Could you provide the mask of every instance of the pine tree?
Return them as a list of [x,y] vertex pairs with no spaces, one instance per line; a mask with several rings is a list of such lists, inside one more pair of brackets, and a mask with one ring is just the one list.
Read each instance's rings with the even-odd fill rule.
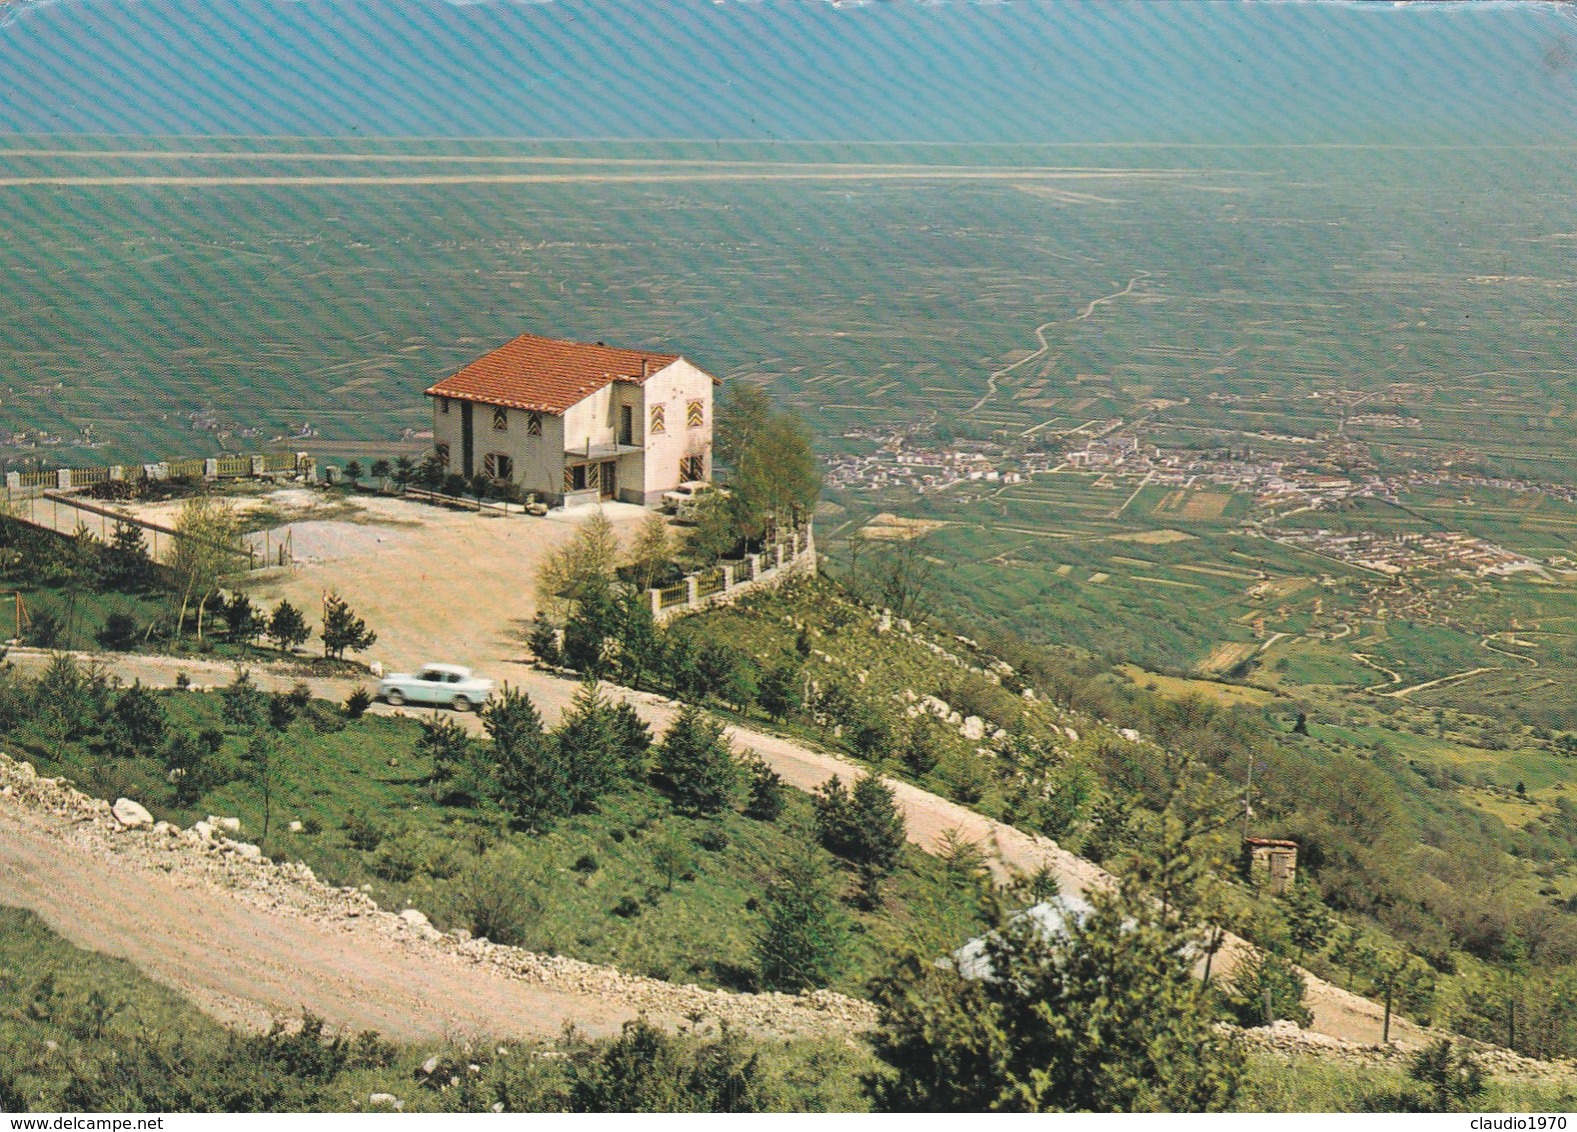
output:
[[582,681],[571,709],[554,735],[564,766],[574,768],[566,783],[572,812],[581,812],[591,809],[599,797],[621,783],[628,765],[623,748],[624,736],[614,717],[614,710],[602,695],[596,680]]
[[849,862],[872,870],[879,876],[888,874],[898,865],[906,838],[905,822],[897,807],[893,790],[876,776],[864,775],[857,779],[852,793],[835,774],[813,796],[818,836],[824,848]]
[[900,757],[915,775],[927,774],[936,767],[941,757],[941,747],[937,734],[937,728],[928,714],[923,714],[910,722],[905,734]]
[[858,834],[856,860],[883,876],[891,873],[899,864],[906,841],[906,823],[897,806],[893,788],[875,775],[862,775],[855,784],[851,797],[854,818]]
[[1323,947],[1334,926],[1334,920],[1323,901],[1310,883],[1300,882],[1292,885],[1282,899],[1283,911],[1288,925],[1290,940],[1297,949],[1297,964],[1303,964],[1306,953]]
[[539,662],[553,668],[558,667],[563,660],[559,644],[557,632],[552,624],[540,610],[534,618],[528,644]]
[[111,586],[124,592],[137,592],[149,586],[155,577],[155,567],[148,551],[142,529],[134,524],[117,521],[110,541],[104,552],[107,568],[107,580]]
[[625,777],[636,783],[646,778],[652,742],[651,730],[641,719],[632,705],[622,700],[611,706],[611,722],[617,738],[617,746],[623,761]]
[[616,638],[620,611],[607,581],[599,576],[587,580],[580,587],[574,609],[565,625],[563,651],[565,664],[582,674],[600,677],[608,671],[611,639]]
[[301,612],[283,598],[275,608],[268,621],[266,634],[281,652],[289,652],[307,641],[310,635],[310,630]]
[[364,651],[377,641],[377,632],[368,629],[364,620],[356,616],[345,601],[337,593],[330,593],[325,597],[323,626],[321,632],[324,645],[325,658],[342,659],[346,651]]
[[217,610],[225,620],[230,640],[235,643],[250,644],[264,629],[264,621],[258,614],[249,597],[243,592],[236,590]]
[[719,812],[728,806],[738,785],[739,773],[722,726],[693,706],[685,706],[657,749],[658,772],[667,787],[676,809],[683,813],[698,815]]
[[221,689],[222,713],[225,722],[240,733],[250,733],[260,728],[267,718],[267,696],[259,689],[245,670],[239,670],[233,682]]
[[696,657],[696,665],[704,696],[716,696],[726,700],[739,667],[746,659],[740,651],[719,641],[707,641],[701,647]]
[[744,811],[745,815],[756,820],[770,822],[775,821],[781,814],[785,805],[785,786],[781,777],[755,752],[749,751],[742,758],[747,780],[748,798]]
[[532,829],[542,831],[572,811],[574,798],[569,779],[574,771],[563,762],[560,745],[545,731],[541,718],[527,694],[506,684],[479,713],[490,742],[500,802]]
[[137,680],[117,696],[112,710],[111,725],[106,731],[111,752],[122,757],[132,757],[152,754],[162,742],[167,728],[167,717],[161,701]]
[[662,652],[663,660],[663,671],[676,696],[690,702],[698,702],[706,696],[706,687],[697,662],[697,649],[692,638],[683,632],[670,632],[665,635]]
[[1127,885],[1121,891],[1092,893],[1093,911],[1049,936],[1028,916],[1008,923],[987,938],[988,974],[971,978],[911,956],[872,985],[881,1020],[873,1044],[885,1068],[865,1081],[877,1109],[888,1111],[1217,1111],[1228,1107],[1240,1086],[1244,1059],[1240,1046],[1216,1030],[1203,989],[1193,977],[1193,939],[1147,895]]
[[1269,950],[1259,949],[1240,961],[1227,989],[1226,1004],[1238,1024],[1245,1027],[1266,1026],[1277,1020],[1293,1021],[1302,1028],[1312,1024],[1313,1014],[1303,1003],[1306,990],[1306,981],[1286,959]]
[[646,591],[657,585],[669,568],[673,549],[667,521],[663,516],[654,512],[643,521],[629,555],[628,567],[643,600],[646,598]]
[[824,848],[854,865],[860,880],[860,902],[867,908],[875,908],[880,902],[881,882],[899,863],[906,838],[905,822],[897,807],[892,788],[875,776],[861,775],[851,793],[836,774],[816,792],[813,798],[819,840]]
[[756,697],[757,701],[775,722],[780,722],[800,707],[800,675],[796,668],[787,664],[781,664],[771,668],[762,676]]
[[430,761],[432,768],[428,780],[430,793],[438,801],[462,800],[473,804],[490,795],[492,787],[478,762],[477,756],[466,730],[450,719],[435,714],[421,721],[422,733],[416,744],[417,755]]
[[646,674],[660,667],[662,656],[662,640],[652,612],[648,595],[645,590],[631,590],[620,600],[618,614],[618,665],[622,680],[628,686],[639,689]]
[[1486,1086],[1484,1070],[1472,1052],[1455,1045],[1451,1039],[1441,1038],[1415,1053],[1408,1070],[1408,1077],[1430,1089],[1427,1110],[1439,1113],[1460,1111],[1485,1092]]
[[766,892],[762,910],[763,921],[756,947],[756,961],[762,984],[769,989],[792,991],[826,987],[835,979],[848,943],[848,926],[838,906],[832,879],[821,855],[808,846],[786,859]]
[[852,802],[848,789],[840,777],[834,774],[813,793],[812,801],[818,838],[822,847],[837,857],[853,860],[860,833],[856,828]]

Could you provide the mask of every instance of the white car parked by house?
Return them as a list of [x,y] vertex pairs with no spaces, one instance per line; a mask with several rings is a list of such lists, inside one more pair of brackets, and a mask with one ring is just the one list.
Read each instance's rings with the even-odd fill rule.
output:
[[467,711],[482,706],[492,694],[495,685],[492,680],[474,677],[470,669],[459,665],[428,663],[415,674],[398,673],[387,676],[380,681],[378,689],[380,697],[393,706],[409,703],[448,705],[459,711]]
[[677,521],[691,523],[698,521],[700,508],[707,500],[723,497],[729,494],[727,489],[716,487],[708,481],[686,481],[662,495],[663,508],[673,513]]

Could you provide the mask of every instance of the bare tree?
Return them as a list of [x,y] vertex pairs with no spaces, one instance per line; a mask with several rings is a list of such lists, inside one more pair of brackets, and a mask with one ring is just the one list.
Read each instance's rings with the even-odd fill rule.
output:
[[612,580],[618,557],[618,541],[611,520],[599,509],[578,526],[572,539],[551,553],[540,569],[537,580],[538,607],[560,622],[567,617],[585,586],[594,578]]
[[643,522],[629,555],[629,565],[635,576],[636,585],[643,590],[652,588],[668,565],[674,551],[667,522],[662,515],[654,512],[648,515]]
[[245,553],[241,544],[239,523],[234,508],[227,499],[209,495],[199,495],[186,500],[176,521],[173,557],[170,566],[181,588],[182,597],[177,626],[178,635],[183,629],[185,617],[193,599],[197,600],[197,637],[202,640],[204,614],[208,600],[216,590],[222,577],[234,567],[236,558]]

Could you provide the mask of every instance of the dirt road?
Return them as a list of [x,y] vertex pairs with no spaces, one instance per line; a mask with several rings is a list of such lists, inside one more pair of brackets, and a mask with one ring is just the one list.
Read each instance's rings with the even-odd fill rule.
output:
[[[1080,892],[1109,883],[1111,876],[1098,866],[1060,848],[1055,843],[994,820],[907,783],[889,779],[905,817],[909,840],[930,852],[946,832],[955,830],[978,843],[1004,866],[1030,873],[1046,864],[1054,871],[1064,891]],[[736,747],[753,749],[792,786],[810,791],[836,773],[848,781],[862,772],[855,763],[755,729],[736,727],[731,732]],[[1381,1006],[1309,975],[1306,1002],[1315,1015],[1313,1030],[1353,1042],[1379,1043],[1384,1015]],[[172,686],[179,671],[197,683],[223,684],[234,676],[232,666],[159,657],[109,657],[106,662],[115,674],[156,686]],[[525,689],[550,723],[556,721],[570,704],[578,684],[520,664],[499,662],[485,667],[487,674]],[[662,732],[677,714],[678,708],[660,696],[607,686],[608,693],[628,699],[655,731]],[[311,681],[317,693],[341,700],[357,682],[348,680]],[[1232,936],[1215,966],[1221,976],[1228,976],[1244,944]],[[253,677],[264,688],[287,688],[299,678],[254,668]],[[1416,1045],[1424,1033],[1401,1019],[1392,1019],[1392,1040]],[[19,651],[12,655],[24,670],[37,670],[48,660],[42,653]],[[35,910],[52,909],[56,886],[34,891]],[[56,916],[63,934],[84,946],[98,946],[93,940],[75,937],[69,916]],[[372,709],[383,714],[419,714],[411,709],[394,709],[380,703]],[[480,730],[475,715],[454,716],[472,731]],[[0,899],[10,887],[0,871]],[[367,986],[361,993],[373,996],[375,989]],[[142,907],[163,907],[155,901]],[[189,977],[203,977],[198,968]],[[332,958],[323,956],[333,970]]]
[[34,909],[58,934],[80,946],[129,960],[149,976],[185,994],[206,1013],[242,1027],[266,1027],[272,1018],[296,1017],[305,1008],[351,1029],[374,1029],[399,1040],[434,1040],[455,1035],[550,1037],[570,1021],[591,1034],[612,1033],[637,1010],[617,998],[574,993],[531,984],[432,953],[420,954],[368,932],[337,931],[308,919],[254,907],[207,886],[183,884],[168,876],[90,851],[70,840],[62,820],[0,805],[0,902]]

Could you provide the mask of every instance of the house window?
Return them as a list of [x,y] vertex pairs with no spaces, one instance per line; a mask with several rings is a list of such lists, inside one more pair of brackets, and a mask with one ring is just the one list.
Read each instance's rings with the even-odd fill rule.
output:
[[512,458],[506,454],[498,453],[489,453],[484,456],[483,471],[484,475],[492,479],[507,481],[512,481],[513,477]]
[[450,449],[448,443],[440,442],[435,445],[435,457],[438,464],[443,467],[448,468],[450,461]]
[[633,446],[634,442],[633,435],[633,409],[630,405],[620,406],[619,444]]
[[665,404],[655,404],[650,407],[649,414],[649,424],[648,431],[653,434],[666,433],[665,416]]
[[527,435],[541,437],[543,428],[542,415],[539,413],[530,413],[527,419]]
[[597,465],[583,465],[566,466],[564,473],[564,491],[579,491],[598,487]]
[[441,413],[447,415],[450,410],[450,406],[449,399],[445,397],[440,397],[439,400],[440,409]]
[[701,455],[683,457],[680,462],[680,482],[699,481],[705,478],[705,457]]
[[687,405],[686,419],[688,428],[701,428],[704,424],[704,403],[700,400],[690,400]]
[[502,432],[507,431],[508,425],[507,410],[501,407],[497,407],[493,409],[492,426],[493,430]]

